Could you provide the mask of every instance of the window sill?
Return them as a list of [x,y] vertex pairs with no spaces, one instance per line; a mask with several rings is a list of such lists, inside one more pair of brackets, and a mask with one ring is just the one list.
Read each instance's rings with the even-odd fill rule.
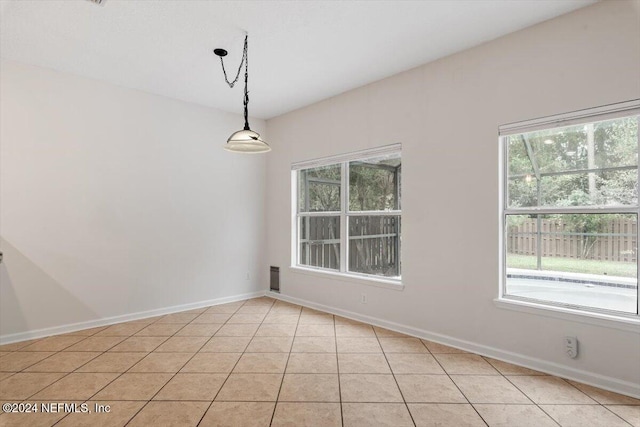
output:
[[497,307],[510,310],[548,317],[605,327],[640,334],[640,318],[635,318],[611,315],[602,313],[589,312],[568,308],[551,306],[532,302],[503,298],[495,298],[494,303]]
[[306,268],[298,266],[290,266],[289,269],[293,273],[319,277],[335,280],[384,288],[401,291],[405,288],[401,281],[391,280],[368,276],[362,276],[338,272],[310,268]]

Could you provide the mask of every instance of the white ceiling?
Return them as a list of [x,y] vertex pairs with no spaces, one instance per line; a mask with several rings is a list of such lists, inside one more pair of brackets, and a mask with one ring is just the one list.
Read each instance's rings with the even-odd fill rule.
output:
[[250,116],[267,119],[473,46],[595,2],[588,0],[311,1],[108,0],[101,6],[83,0],[2,0],[1,5],[0,51],[2,58],[68,72],[232,112],[242,112],[242,84],[230,90],[224,82],[218,58],[211,51],[218,46],[228,50],[228,73],[235,74],[240,59],[245,29],[249,32]]

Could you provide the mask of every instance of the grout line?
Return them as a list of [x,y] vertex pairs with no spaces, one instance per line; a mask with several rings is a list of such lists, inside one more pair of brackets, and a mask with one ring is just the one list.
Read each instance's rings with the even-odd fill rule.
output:
[[[251,339],[243,350],[231,369],[229,371],[225,379],[218,390],[210,403],[207,407],[199,421],[198,420],[197,427],[201,424],[207,413],[210,409],[218,396],[224,387],[234,370],[237,365],[242,358],[246,349],[251,341]],[[246,305],[246,300],[242,305],[237,308],[231,315],[222,325],[218,330],[222,328],[222,326],[226,325],[228,321],[233,315],[237,314],[240,309]],[[217,332],[217,330],[211,337],[204,345],[211,341]],[[252,340],[255,335],[255,331],[254,334],[251,338]]]
[[[411,419],[412,423],[416,426],[416,423],[412,414],[408,406],[408,404],[400,387],[395,374],[393,370],[387,357],[387,353],[385,352],[383,347],[380,341],[380,338],[374,328],[371,326],[377,341],[382,351],[383,356],[388,366],[392,376],[404,403],[406,409]],[[429,351],[421,340],[420,342],[425,348],[429,353]]]
[[[283,373],[281,382],[276,398],[273,411],[269,425],[272,426],[275,415],[275,412],[278,405],[279,398],[282,388],[287,369],[291,354],[291,352],[298,328],[300,324],[300,319],[302,315],[302,309],[301,307],[298,317],[298,321],[297,321],[288,355],[287,356],[287,361],[285,364],[284,372]],[[274,302],[270,310],[272,309],[276,302]]]
[[[454,385],[467,402],[473,409],[480,418],[485,424],[487,427],[489,424],[482,416],[477,409],[469,400],[457,384],[451,377],[447,371],[442,365],[438,358],[430,352],[434,359],[445,373],[449,379]],[[421,339],[420,341],[427,349],[429,351],[427,347]],[[502,375],[497,369],[493,368],[500,375]],[[488,365],[492,366],[492,365],[485,361]]]

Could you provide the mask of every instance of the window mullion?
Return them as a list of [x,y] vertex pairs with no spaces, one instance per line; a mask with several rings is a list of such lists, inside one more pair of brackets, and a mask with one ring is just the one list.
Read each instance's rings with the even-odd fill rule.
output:
[[347,217],[349,197],[348,162],[343,162],[341,165],[341,206],[340,225],[341,231],[340,270],[341,272],[345,272],[348,270],[347,265],[349,246],[348,225],[348,217]]

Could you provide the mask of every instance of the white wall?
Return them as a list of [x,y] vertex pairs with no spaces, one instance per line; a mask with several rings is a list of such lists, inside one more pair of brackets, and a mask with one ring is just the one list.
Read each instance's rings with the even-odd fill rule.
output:
[[[640,97],[640,23],[639,2],[613,1],[596,4],[491,42],[268,121],[266,126],[274,150],[267,162],[268,230],[268,264],[282,266],[281,294],[358,316],[367,316],[472,349],[628,393],[640,395],[640,328],[622,330],[580,322],[580,317],[565,320],[534,313],[516,312],[497,307],[493,300],[498,296],[499,268],[498,125],[623,101]],[[290,271],[290,166],[293,162],[395,143],[403,143],[403,292]],[[567,359],[562,350],[562,337],[569,334],[578,336],[582,350],[579,359]],[[361,292],[368,295],[368,304],[359,304]]]
[[[266,275],[264,256],[264,156],[243,156],[223,151],[227,136],[243,126],[243,117],[51,70],[2,61],[1,76],[0,133],[0,235],[4,261],[0,266],[0,338],[7,340],[28,337],[42,329],[121,316],[249,293],[264,290]],[[265,126],[261,120],[250,121],[259,133]]]

